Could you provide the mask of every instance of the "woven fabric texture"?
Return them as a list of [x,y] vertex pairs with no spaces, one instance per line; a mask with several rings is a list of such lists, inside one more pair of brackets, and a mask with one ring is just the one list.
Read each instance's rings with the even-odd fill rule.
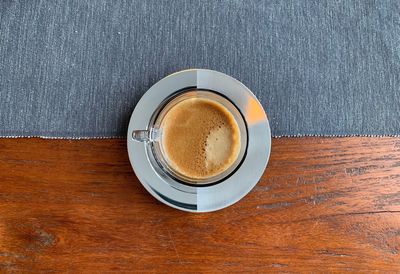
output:
[[0,4],[0,136],[91,137],[125,136],[129,118],[137,102],[149,87],[168,74],[187,68],[208,68],[226,73],[240,80],[254,92],[267,111],[274,136],[307,135],[400,135],[400,1],[327,1],[236,1],[148,0],[128,1],[84,0],[20,1],[2,0]]

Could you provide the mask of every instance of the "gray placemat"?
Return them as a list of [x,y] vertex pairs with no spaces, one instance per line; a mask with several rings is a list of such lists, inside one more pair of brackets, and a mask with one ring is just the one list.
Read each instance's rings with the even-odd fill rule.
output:
[[210,68],[226,73],[240,80],[254,92],[267,110],[274,136],[293,135],[400,135],[400,1],[223,1],[161,1],[157,0],[119,1],[94,0],[24,1],[2,0],[0,6],[0,136],[94,137],[124,136],[130,115],[137,101],[150,86],[166,75],[185,68]]

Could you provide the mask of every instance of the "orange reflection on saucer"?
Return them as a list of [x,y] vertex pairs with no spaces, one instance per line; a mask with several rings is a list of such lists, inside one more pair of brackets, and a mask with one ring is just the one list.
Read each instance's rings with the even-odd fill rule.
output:
[[246,118],[246,120],[249,125],[261,122],[265,120],[266,119],[266,115],[263,109],[259,104],[255,98],[249,97],[247,103],[245,107],[245,112],[244,114]]

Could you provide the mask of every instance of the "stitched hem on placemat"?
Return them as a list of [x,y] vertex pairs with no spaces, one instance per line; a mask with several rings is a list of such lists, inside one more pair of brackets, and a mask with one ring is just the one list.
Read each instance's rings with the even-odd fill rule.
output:
[[64,137],[56,136],[51,136],[31,135],[19,135],[15,136],[11,135],[4,136],[0,135],[0,139],[2,138],[6,139],[9,138],[13,139],[20,138],[31,138],[50,139],[69,140],[80,140],[99,139],[119,139],[126,138],[126,136],[94,136],[86,137],[84,136],[80,137],[76,137],[66,136],[68,137],[62,136]]
[[[400,137],[400,134],[386,134],[382,135],[376,134],[336,134],[338,135],[330,134],[298,134],[296,135],[283,135],[273,136],[271,137],[276,139],[283,138],[294,138],[311,137],[334,138],[358,137],[373,137],[377,138],[392,137]],[[11,139],[15,138],[32,138],[64,140],[79,140],[102,139],[122,139],[127,137],[125,136],[89,136],[91,137],[83,136],[79,137],[63,136],[64,137],[58,136],[53,136],[31,135],[15,135],[17,136],[11,135],[0,135],[0,139],[2,138],[6,139],[11,138]]]
[[338,135],[332,134],[299,134],[295,135],[282,135],[272,136],[272,138],[292,138],[311,137],[325,137],[330,138],[337,137],[335,138],[355,137],[376,137],[380,138],[387,137],[400,137],[400,134],[381,134],[383,135],[375,134],[336,134]]

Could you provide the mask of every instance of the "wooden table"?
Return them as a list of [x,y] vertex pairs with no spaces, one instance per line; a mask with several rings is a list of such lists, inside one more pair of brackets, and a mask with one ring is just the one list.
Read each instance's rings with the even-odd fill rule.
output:
[[218,273],[313,272],[400,272],[400,138],[354,138],[290,138],[274,139],[270,162],[261,180],[251,193],[238,203],[218,212],[203,214],[181,212],[163,205],[147,193],[135,177],[128,160],[125,139],[81,140],[0,139],[0,273],[41,272],[99,273],[110,272]]

